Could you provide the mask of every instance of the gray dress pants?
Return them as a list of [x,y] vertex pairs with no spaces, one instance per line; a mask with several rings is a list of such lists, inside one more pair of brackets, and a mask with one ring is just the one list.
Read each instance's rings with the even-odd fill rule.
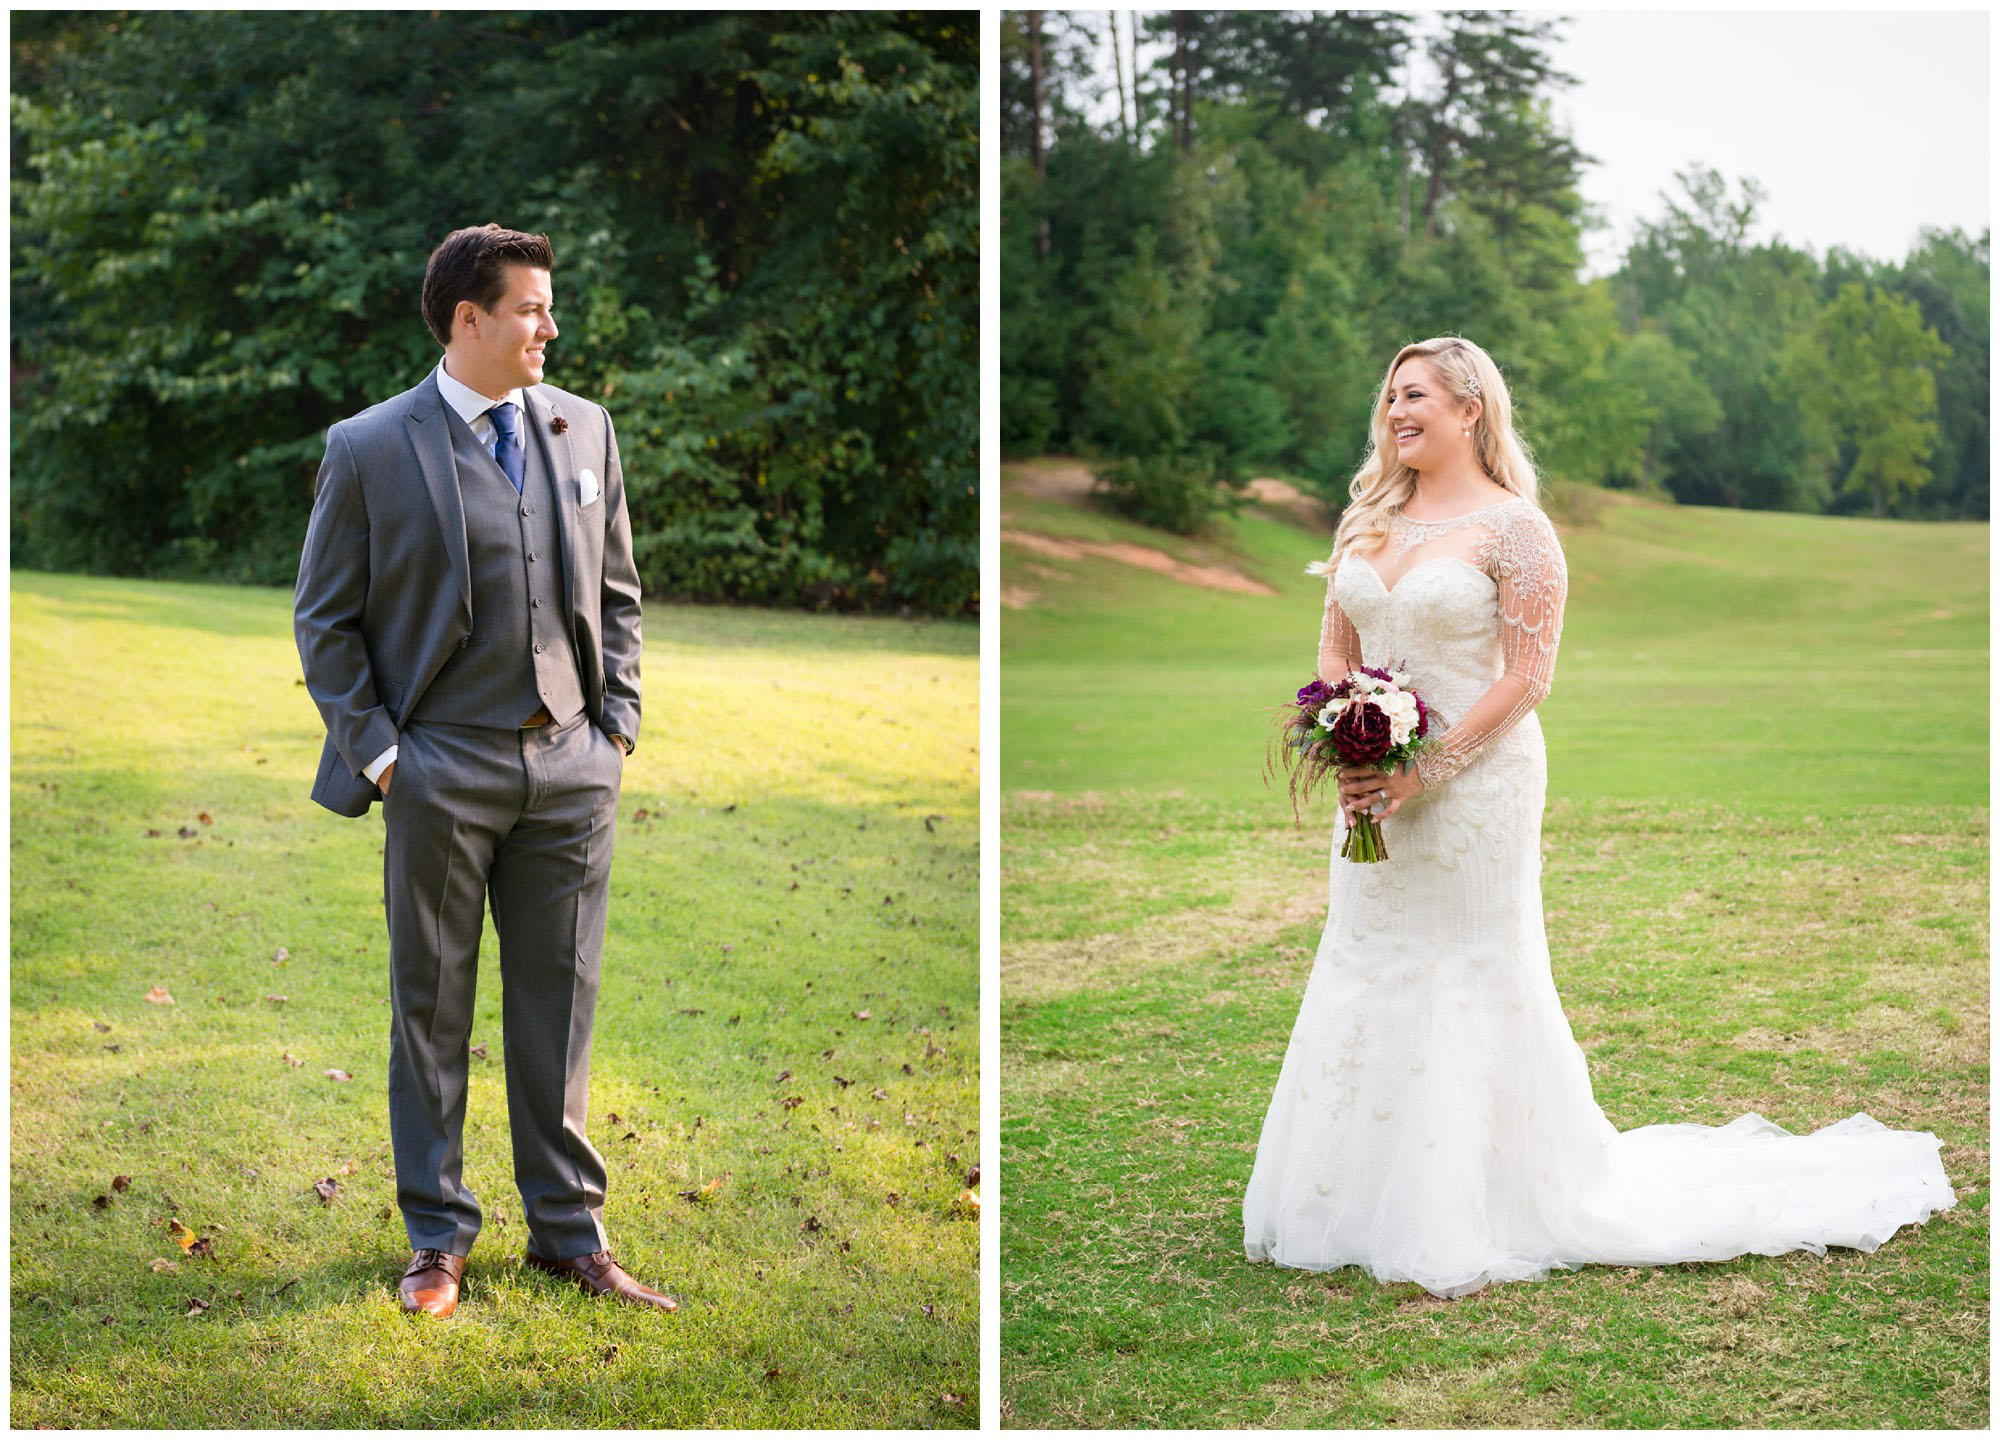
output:
[[468,1255],[482,1212],[461,1174],[469,1040],[484,912],[490,900],[500,947],[505,1071],[515,1171],[531,1246],[549,1260],[572,1258],[608,1248],[602,1225],[606,1166],[586,1137],[588,1065],[605,921],[623,748],[581,714],[565,724],[513,730],[413,721],[402,730],[390,792],[385,799],[385,883],[391,966],[390,1122],[399,1200],[411,1246]]

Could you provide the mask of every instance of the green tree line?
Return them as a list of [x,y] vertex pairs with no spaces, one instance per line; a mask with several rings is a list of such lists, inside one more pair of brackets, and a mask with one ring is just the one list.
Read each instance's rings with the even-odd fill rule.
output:
[[290,583],[328,424],[420,381],[439,354],[417,315],[427,253],[453,227],[492,221],[552,236],[560,335],[548,378],[608,405],[617,424],[642,578],[649,592],[696,599],[964,613],[978,600],[978,27],[970,15],[876,12],[21,12],[12,25],[12,558],[16,565]]
[[[1697,163],[1682,173],[1610,276],[1580,279],[1588,216],[1578,180],[1591,161],[1551,119],[1550,100],[1572,81],[1551,59],[1560,21],[1509,12],[1443,12],[1430,25],[1390,12],[1157,12],[1137,20],[1146,66],[1131,75],[1108,12],[1019,12],[1002,18],[1002,445],[1015,454],[1057,447],[1096,457],[1114,498],[1156,524],[1197,524],[1229,483],[1261,472],[1292,476],[1338,505],[1362,453],[1381,368],[1403,342],[1448,332],[1478,340],[1510,375],[1522,427],[1550,479],[1646,489],[1689,503],[1917,517],[1988,517],[1988,236],[1928,229],[1900,263],[1753,239],[1762,191]],[[1408,80],[1420,47],[1426,83]]]

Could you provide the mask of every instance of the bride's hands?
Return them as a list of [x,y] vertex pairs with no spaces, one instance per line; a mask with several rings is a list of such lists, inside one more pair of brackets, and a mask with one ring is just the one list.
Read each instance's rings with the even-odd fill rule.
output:
[[1414,766],[1407,764],[1398,771],[1389,774],[1379,767],[1344,767],[1339,772],[1340,802],[1351,827],[1358,815],[1382,805],[1374,814],[1378,820],[1394,814],[1402,802],[1422,790],[1422,781]]

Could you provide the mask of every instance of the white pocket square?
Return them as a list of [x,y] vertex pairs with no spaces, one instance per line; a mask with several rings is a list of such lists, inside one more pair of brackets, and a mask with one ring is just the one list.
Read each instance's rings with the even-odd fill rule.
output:
[[594,502],[600,494],[600,482],[590,469],[582,469],[579,475],[580,504],[586,506]]

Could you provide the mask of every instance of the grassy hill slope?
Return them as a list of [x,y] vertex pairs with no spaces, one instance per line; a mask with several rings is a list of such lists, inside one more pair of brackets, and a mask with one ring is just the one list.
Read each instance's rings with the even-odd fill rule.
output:
[[[1674,507],[1607,493],[1595,523],[1563,533],[1572,586],[1554,691],[1539,711],[1550,744],[1552,797],[1706,798],[1723,789],[1756,807],[1836,805],[1895,794],[1915,804],[1976,802],[1985,795],[1988,527],[1976,524],[1925,524]],[[1190,561],[1227,562],[1279,591],[1270,598],[1200,589],[1102,558],[1068,562],[1003,544],[1003,582],[1037,592],[1024,608],[1002,611],[1004,789],[1179,788],[1251,800],[1259,792],[1267,708],[1305,680],[1313,666],[1324,582],[1302,573],[1330,542],[1259,510],[1247,510],[1206,542],[1185,541],[1058,500],[1007,497],[1007,529],[1149,545]]]

